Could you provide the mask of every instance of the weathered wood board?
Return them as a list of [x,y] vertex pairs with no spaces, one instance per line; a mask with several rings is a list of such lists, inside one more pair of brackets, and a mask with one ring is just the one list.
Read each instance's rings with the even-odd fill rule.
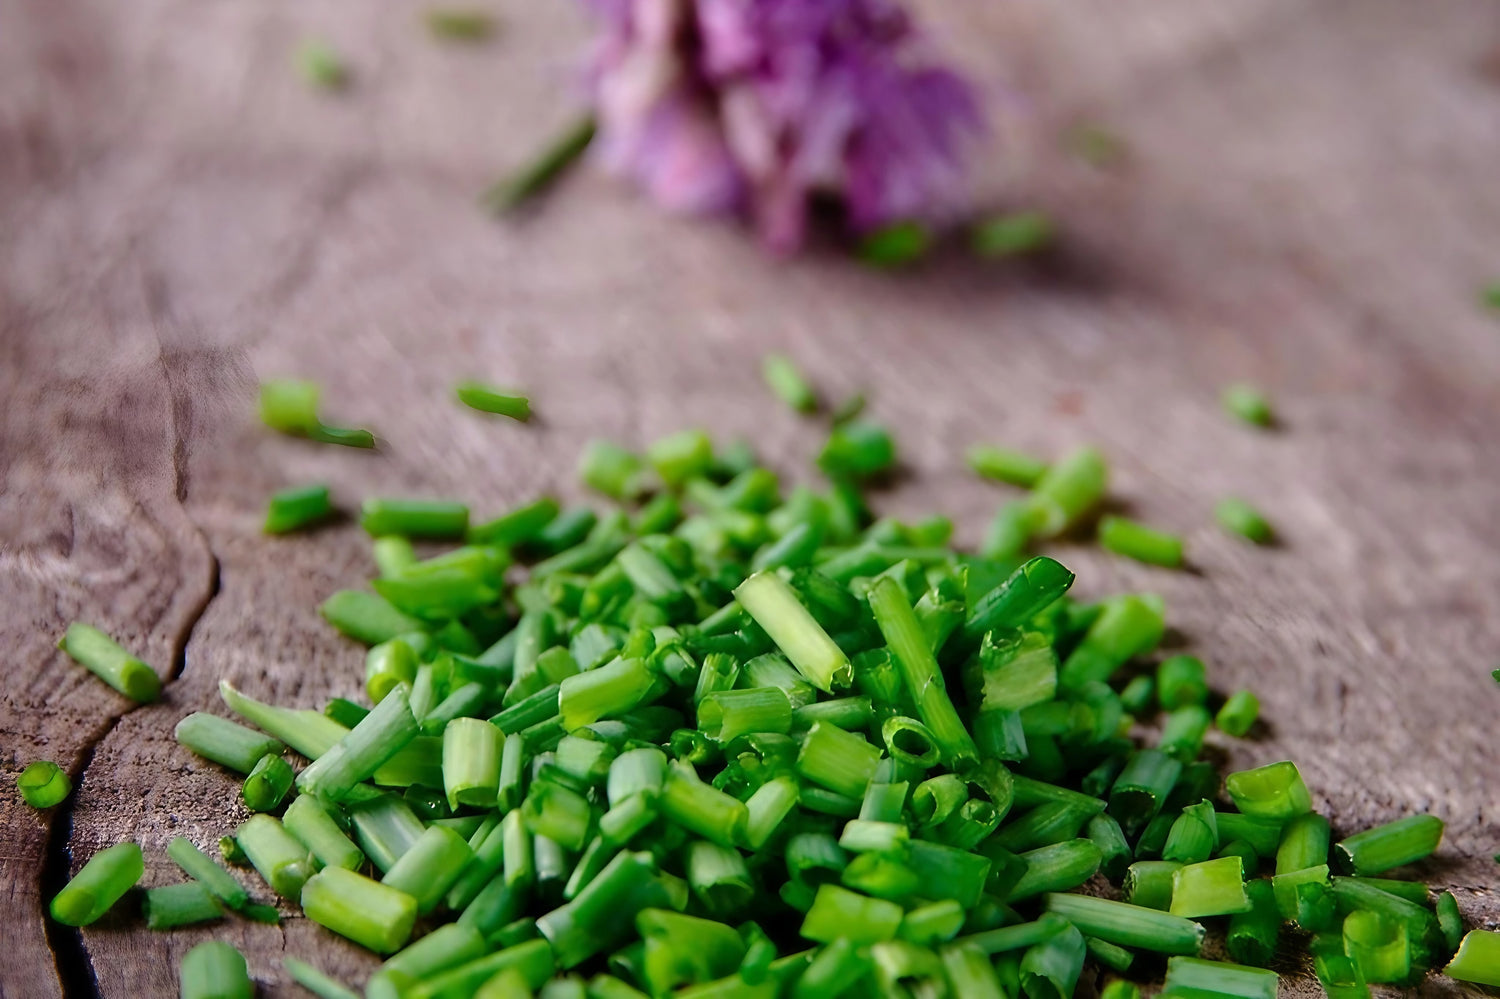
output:
[[[1052,265],[981,267],[954,257],[899,277],[871,274],[822,252],[791,263],[766,259],[733,228],[663,218],[619,187],[584,171],[530,218],[503,226],[475,211],[473,194],[564,123],[583,24],[571,4],[502,3],[503,36],[474,50],[435,45],[419,30],[419,2],[0,0],[0,767],[8,775],[39,755],[63,762],[79,780],[71,806],[38,816],[0,779],[0,996],[171,996],[180,955],[210,932],[241,945],[268,995],[291,994],[277,959],[299,953],[360,981],[372,960],[303,920],[157,935],[121,918],[78,934],[45,925],[44,899],[76,859],[128,835],[148,850],[147,885],[174,878],[161,849],[177,833],[207,845],[244,816],[226,776],[174,746],[170,728],[186,711],[213,706],[220,677],[277,701],[310,704],[360,688],[360,653],[318,621],[316,603],[371,572],[364,537],[349,523],[289,541],[259,535],[263,499],[274,487],[324,478],[347,505],[370,493],[458,494],[485,514],[548,489],[573,494],[571,467],[583,440],[604,434],[634,445],[688,424],[748,436],[795,478],[819,434],[768,402],[756,371],[764,350],[790,349],[834,396],[861,387],[897,433],[912,476],[880,502],[887,511],[950,511],[972,541],[1002,494],[961,471],[963,447],[992,438],[1047,452],[1097,441],[1116,461],[1118,498],[1145,518],[1188,532],[1195,571],[1169,574],[1066,548],[1088,594],[1144,585],[1163,593],[1182,638],[1212,661],[1219,683],[1257,689],[1271,726],[1260,740],[1222,745],[1236,766],[1294,757],[1340,832],[1424,809],[1450,822],[1444,853],[1421,873],[1454,890],[1469,920],[1498,920],[1496,685],[1500,624],[1500,323],[1475,306],[1476,288],[1500,270],[1500,9],[1484,0],[1223,0],[930,0],[934,29],[996,88],[1004,115],[984,187],[1000,203],[1044,206],[1064,221],[1066,252]],[[251,416],[255,378],[285,373],[323,381],[331,416],[381,432],[377,454],[323,448],[268,435]],[[99,622],[172,676],[163,704],[134,710],[52,649],[73,618]],[[526,429],[457,409],[448,391],[464,375],[529,386],[542,418]],[[1210,527],[1212,502],[1233,491],[1262,504],[1282,531],[1281,548],[1250,551]],[[347,53],[356,75],[345,96],[309,93],[289,68],[294,44],[317,34]],[[1218,415],[1216,389],[1242,377],[1270,387],[1285,418],[1279,433],[1253,434]],[[1061,153],[1057,135],[1076,120],[1101,120],[1130,140],[1128,162],[1101,172]]]

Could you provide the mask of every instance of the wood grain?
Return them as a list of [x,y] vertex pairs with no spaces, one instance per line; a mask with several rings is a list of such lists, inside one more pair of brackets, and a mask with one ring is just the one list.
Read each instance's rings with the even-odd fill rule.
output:
[[[170,728],[184,712],[213,706],[221,676],[260,696],[306,705],[359,690],[360,654],[316,619],[317,601],[371,572],[364,538],[347,523],[304,538],[268,540],[257,531],[265,494],[286,484],[326,479],[346,506],[374,492],[462,496],[482,515],[547,489],[572,494],[573,458],[592,435],[638,444],[688,424],[751,437],[790,479],[802,477],[818,432],[768,403],[755,371],[764,350],[790,349],[833,397],[863,387],[898,434],[911,475],[880,504],[892,513],[949,510],[971,542],[1002,495],[961,472],[967,443],[994,438],[1047,453],[1093,440],[1115,460],[1118,498],[1141,516],[1188,533],[1194,572],[1162,573],[1064,547],[1089,595],[1142,586],[1162,592],[1183,640],[1211,660],[1219,683],[1260,692],[1270,730],[1258,741],[1218,744],[1234,767],[1294,757],[1340,833],[1420,808],[1449,820],[1445,851],[1420,873],[1453,891],[1473,923],[1497,922],[1494,650],[1500,646],[1500,327],[1474,305],[1476,287],[1500,271],[1500,86],[1484,69],[1500,49],[1500,11],[1485,1],[1092,0],[923,3],[937,32],[995,85],[1002,114],[982,183],[995,203],[1046,206],[1065,223],[1065,250],[1047,265],[982,267],[952,256],[908,276],[873,275],[821,251],[792,263],[767,260],[731,226],[665,219],[612,183],[581,172],[530,218],[502,226],[476,212],[471,195],[568,119],[571,69],[584,28],[570,4],[499,4],[506,30],[492,46],[469,50],[434,45],[418,30],[419,3],[36,0],[0,0],[0,628],[7,657],[0,706],[6,772],[39,755],[59,760],[80,778],[73,802],[52,816],[31,813],[0,780],[0,996],[170,996],[184,950],[211,933],[242,946],[267,995],[288,994],[278,957],[292,952],[360,981],[371,959],[302,920],[155,936],[129,918],[47,940],[41,888],[101,846],[129,835],[147,848],[149,885],[174,879],[161,848],[178,833],[206,845],[242,818],[229,777],[176,748]],[[270,437],[251,418],[254,380],[285,373],[323,381],[331,417],[379,430],[382,449],[364,454]],[[171,677],[163,704],[134,710],[51,649],[73,617],[106,626]],[[541,419],[526,429],[459,410],[447,394],[466,375],[529,386]],[[339,98],[306,92],[288,66],[298,39],[328,37],[352,62],[355,86]],[[1269,510],[1285,544],[1250,551],[1210,527],[1212,502],[1234,491]],[[1217,414],[1217,387],[1240,378],[1270,387],[1285,421],[1274,435],[1239,429]],[[1059,152],[1058,133],[1077,120],[1103,121],[1130,141],[1127,164],[1101,172]],[[1302,975],[1288,994],[1318,994]]]

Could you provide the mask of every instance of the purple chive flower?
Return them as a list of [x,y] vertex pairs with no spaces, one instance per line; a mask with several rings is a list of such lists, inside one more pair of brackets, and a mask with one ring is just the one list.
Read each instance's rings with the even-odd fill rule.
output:
[[768,246],[785,253],[801,245],[811,198],[827,194],[842,203],[850,226],[862,233],[897,221],[951,222],[964,212],[967,193],[961,153],[981,126],[977,99],[965,79],[932,61],[910,19],[892,0],[586,0],[603,27],[592,61],[598,155],[611,171],[631,179],[665,208],[696,213],[741,212],[751,217]]

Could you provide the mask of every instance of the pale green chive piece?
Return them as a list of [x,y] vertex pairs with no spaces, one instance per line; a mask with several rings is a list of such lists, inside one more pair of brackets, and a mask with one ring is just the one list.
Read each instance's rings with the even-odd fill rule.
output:
[[340,90],[348,84],[349,72],[342,58],[326,43],[311,40],[303,43],[298,47],[296,55],[298,67],[305,80],[309,85],[326,90]]
[[1215,915],[1225,915],[1247,911],[1253,907],[1245,891],[1242,859],[1238,856],[1227,856],[1195,864],[1186,865],[1174,872],[1172,901],[1170,911],[1172,915],[1193,918]]
[[817,409],[818,401],[815,392],[792,360],[785,355],[772,353],[765,356],[762,362],[762,375],[767,385],[777,397],[790,408],[799,413],[811,413]]
[[169,858],[190,877],[202,884],[229,907],[235,909],[242,909],[248,901],[248,892],[230,873],[196,847],[190,840],[179,836],[170,841],[166,851]]
[[417,914],[417,900],[408,893],[341,868],[326,868],[306,881],[300,897],[304,913],[315,922],[380,954],[390,954],[400,949],[409,937]]
[[1270,524],[1258,510],[1246,501],[1235,497],[1228,497],[1218,502],[1214,508],[1215,519],[1224,530],[1260,545],[1268,544],[1274,540],[1274,531]]
[[494,19],[487,13],[481,10],[443,7],[427,9],[423,17],[430,33],[437,39],[449,41],[481,41],[490,37],[494,29]]
[[1052,245],[1056,237],[1056,227],[1052,218],[1042,211],[1029,210],[990,218],[977,224],[971,233],[971,246],[977,255],[988,258],[1021,256],[1037,253]]
[[53,919],[68,926],[84,926],[98,921],[144,874],[142,851],[136,843],[126,842],[96,852],[52,900],[49,907]]
[[1282,821],[1304,814],[1312,810],[1311,796],[1294,763],[1283,761],[1254,769],[1230,774],[1225,781],[1225,789],[1241,813],[1254,818]]
[[142,907],[148,929],[163,930],[216,920],[223,917],[224,911],[212,892],[196,880],[183,883],[152,888],[145,892]]
[[291,488],[274,493],[269,500],[263,531],[268,534],[281,534],[296,531],[329,518],[333,512],[329,488],[325,485],[317,484]]
[[974,472],[982,477],[1030,489],[1046,474],[1048,467],[1046,463],[1033,456],[1017,450],[989,445],[975,445],[966,452],[966,462]]
[[1215,723],[1220,730],[1232,736],[1244,738],[1259,717],[1260,703],[1256,695],[1248,690],[1240,690],[1231,695],[1225,702],[1215,717]]
[[1181,568],[1184,557],[1184,542],[1180,536],[1160,531],[1123,517],[1110,515],[1101,518],[1098,527],[1098,538],[1101,545],[1108,550],[1140,562],[1171,568]]
[[1037,536],[1048,538],[1062,534],[1075,526],[1103,501],[1108,487],[1108,466],[1101,452],[1093,448],[1084,447],[1073,451],[1051,466],[1036,484],[1028,501],[1036,515],[1034,529]]
[[1464,937],[1455,956],[1444,969],[1443,973],[1457,980],[1500,987],[1500,932],[1480,929],[1470,930]]
[[195,946],[183,957],[180,969],[180,999],[253,999],[255,988],[243,956],[233,945],[219,941],[206,941]]
[[320,999],[360,999],[355,992],[310,964],[294,957],[287,956],[282,959],[282,967],[295,982]]
[[734,592],[738,602],[771,638],[799,672],[816,687],[826,693],[848,687],[852,681],[853,669],[847,657],[799,600],[789,584],[773,571],[761,571],[744,580]]
[[134,657],[99,629],[76,621],[70,625],[58,645],[66,654],[122,694],[135,701],[143,703],[154,701],[161,695],[161,680],[157,673],[146,663]]
[[519,422],[527,422],[531,415],[530,401],[526,396],[512,393],[475,381],[462,381],[455,387],[455,395],[461,403],[477,411],[508,417]]

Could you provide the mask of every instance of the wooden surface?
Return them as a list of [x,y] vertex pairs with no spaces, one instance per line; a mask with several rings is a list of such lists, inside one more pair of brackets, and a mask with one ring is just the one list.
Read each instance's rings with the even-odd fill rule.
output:
[[[566,122],[582,24],[571,3],[506,3],[503,37],[472,51],[433,44],[417,27],[418,3],[287,0],[0,0],[0,771],[52,757],[75,774],[76,796],[52,815],[29,811],[0,780],[0,993],[6,997],[174,995],[176,962],[201,937],[222,936],[243,947],[267,995],[290,994],[278,958],[297,953],[360,981],[372,961],[303,920],[156,935],[123,918],[76,933],[44,924],[44,897],[98,847],[132,836],[147,849],[147,885],[174,880],[162,848],[177,833],[208,845],[243,817],[228,777],[174,746],[170,727],[189,710],[216,707],[218,679],[281,702],[311,705],[359,690],[361,653],[317,620],[316,602],[371,573],[365,539],[347,523],[301,539],[267,540],[257,531],[265,494],[282,485],[325,478],[347,506],[374,492],[463,496],[483,515],[547,489],[573,493],[571,466],[583,440],[604,434],[634,445],[688,424],[753,437],[778,466],[799,477],[819,433],[768,403],[755,364],[767,348],[790,349],[832,394],[865,387],[914,474],[880,504],[892,513],[948,510],[971,542],[1002,495],[961,471],[962,447],[989,438],[1047,452],[1096,441],[1116,462],[1118,498],[1143,517],[1188,533],[1194,572],[1170,574],[1064,548],[1085,595],[1144,585],[1164,594],[1182,640],[1211,660],[1218,684],[1258,690],[1270,728],[1258,741],[1220,743],[1236,767],[1293,757],[1339,833],[1423,809],[1449,821],[1443,855],[1421,869],[1482,926],[1498,920],[1496,686],[1500,619],[1500,324],[1475,306],[1476,288],[1500,273],[1500,15],[1491,0],[987,0],[930,0],[934,30],[985,76],[1003,116],[983,184],[997,203],[1044,206],[1064,220],[1066,251],[1048,266],[982,267],[954,258],[902,277],[875,276],[824,253],[790,263],[767,260],[732,227],[666,220],[616,185],[584,171],[525,222],[501,226],[474,210],[473,193]],[[319,447],[270,436],[251,417],[255,379],[290,373],[323,381],[331,418],[378,429],[378,453]],[[162,704],[135,710],[52,649],[73,618],[95,621],[171,675]],[[529,386],[542,419],[526,429],[459,410],[447,392],[464,375]],[[1261,503],[1283,532],[1282,548],[1252,551],[1209,527],[1211,503],[1231,491]],[[349,55],[355,82],[343,97],[307,92],[288,65],[294,44],[318,34]],[[1270,387],[1286,424],[1274,435],[1237,428],[1216,412],[1217,387],[1242,378]],[[1103,121],[1130,140],[1128,163],[1100,172],[1058,152],[1059,132],[1080,119]]]

